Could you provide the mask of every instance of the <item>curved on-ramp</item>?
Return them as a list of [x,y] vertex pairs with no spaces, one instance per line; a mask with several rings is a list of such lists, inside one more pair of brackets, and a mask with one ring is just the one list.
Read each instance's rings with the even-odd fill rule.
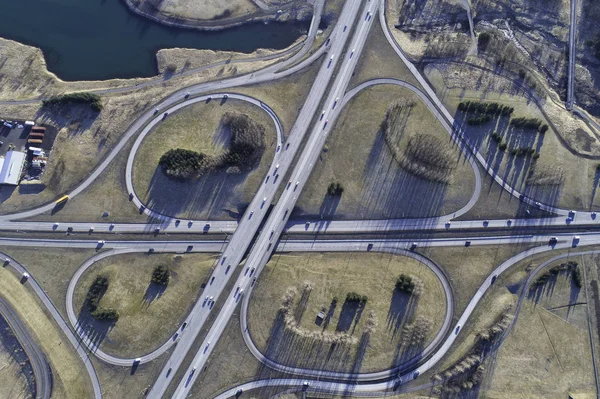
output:
[[[442,285],[446,298],[446,311],[443,323],[435,337],[423,351],[405,362],[383,371],[366,373],[350,373],[319,370],[287,366],[279,363],[263,355],[253,342],[248,325],[248,308],[251,295],[254,285],[250,286],[248,294],[244,295],[240,315],[240,322],[241,332],[248,349],[260,362],[277,371],[289,374],[340,380],[367,381],[389,378],[404,370],[412,368],[434,351],[444,337],[449,331],[454,311],[454,298],[449,280],[441,268],[428,258],[418,253],[393,246],[385,247],[378,248],[375,252],[382,252],[405,256],[415,259],[434,273]],[[336,251],[345,251],[337,247]]]

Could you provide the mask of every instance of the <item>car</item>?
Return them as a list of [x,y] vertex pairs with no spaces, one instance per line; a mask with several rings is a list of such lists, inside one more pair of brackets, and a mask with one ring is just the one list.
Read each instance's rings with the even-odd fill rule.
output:
[[541,203],[539,202],[535,202],[535,207],[539,209],[540,207],[541,209]]
[[286,151],[289,147],[290,143],[286,143]]
[[156,234],[160,233],[161,229],[162,228],[158,227],[157,228],[156,227],[154,231]]
[[335,108],[338,102],[339,98],[338,96],[334,101],[332,108],[332,109],[336,109]]
[[369,243],[367,247],[367,251],[371,251],[373,247],[373,244],[371,243]]
[[459,325],[458,324],[455,330],[455,335],[458,334],[459,331],[461,326]]
[[165,112],[163,116],[163,119],[166,119],[168,117],[169,113],[167,112]]
[[105,240],[101,240],[97,242],[98,247],[99,246],[103,246],[105,244]]
[[190,92],[188,91],[186,92],[184,97],[187,98],[189,98],[190,94]]
[[231,265],[229,264],[226,269],[225,274],[227,274],[231,267]]
[[297,181],[294,188],[294,192],[296,190],[299,184],[299,181]]
[[210,223],[206,223],[203,228],[204,231],[206,231],[210,230],[211,226],[211,224]]
[[254,211],[251,211],[249,215],[249,219],[251,219],[253,215]]
[[350,54],[349,58],[351,59],[353,56],[355,50],[353,49]]
[[2,141],[0,141],[0,147],[5,143]]
[[187,322],[185,322],[182,324],[181,331],[184,331],[187,325]]
[[250,271],[250,276],[252,276],[254,274],[255,270],[255,268],[252,268]]
[[286,217],[289,211],[289,208],[287,208],[284,214],[284,219]]
[[115,227],[115,225],[114,224],[110,224],[109,229],[111,232]]
[[343,32],[345,32],[347,28],[347,25],[344,25]]
[[494,284],[497,278],[497,275],[493,275],[491,280],[491,284]]
[[490,226],[489,225],[489,220],[484,220],[483,222],[483,226],[486,227]]
[[193,225],[193,221],[189,220],[191,221],[188,221],[188,228],[189,228]]
[[148,252],[150,253],[154,253],[155,251],[155,249],[151,247],[152,248],[149,248]]
[[214,275],[211,279],[209,284],[212,285],[215,279],[215,277]]
[[370,14],[369,10],[366,14],[365,18],[365,22],[367,20]]
[[580,240],[580,236],[574,236],[572,240],[572,246],[575,247],[579,244]]
[[9,258],[5,258],[7,259],[4,259],[4,265],[6,265],[10,264],[11,260]]
[[469,247],[471,245],[471,241],[470,240],[466,240],[468,241],[465,241],[465,247]]
[[186,252],[191,252],[193,249],[193,245],[188,245],[186,249]]
[[155,108],[154,113],[154,115],[158,114],[159,110],[158,108]]
[[267,197],[264,197],[262,203],[264,205],[266,203]]
[[252,283],[252,285],[253,287],[256,281],[256,277],[254,277]]
[[272,230],[270,234],[269,239],[271,239],[272,238],[274,234],[274,230]]
[[320,120],[322,120],[325,114],[325,111],[323,111],[320,117]]
[[304,387],[309,387],[310,385],[311,384],[307,381],[304,381],[303,384]]
[[448,220],[445,224],[446,229],[450,228],[451,224],[450,220],[449,222]]
[[280,165],[278,163],[275,168],[275,172],[277,172],[277,170],[278,170]]
[[90,232],[94,232],[94,227],[93,226],[89,228],[89,232],[92,233]]
[[137,365],[141,363],[141,358],[136,358],[133,363],[135,365]]
[[169,368],[166,374],[167,379],[168,378],[172,370],[172,368]]
[[276,152],[279,152],[281,147],[281,145],[278,145],[276,149]]
[[57,229],[59,227],[59,223],[54,223],[53,225],[53,229]]
[[228,97],[228,94],[226,94],[222,97],[225,99],[229,98]]
[[413,379],[415,379],[419,376],[420,372],[419,371],[415,371],[413,374]]
[[204,352],[205,354],[208,349],[210,345],[210,341],[209,343],[208,341],[204,349]]
[[25,272],[22,275],[22,280],[25,281],[30,278],[30,277],[29,273]]
[[237,396],[241,395],[243,392],[243,388],[242,390],[241,388],[237,390],[236,393]]
[[555,245],[557,242],[557,237],[551,237],[549,240],[549,245]]
[[412,250],[416,249],[418,245],[417,244],[416,242],[413,242],[410,247],[411,251]]
[[328,120],[326,120],[323,126],[323,129],[324,131],[328,123]]
[[290,185],[291,187],[292,181],[290,180],[287,185],[286,189],[289,189]]
[[208,302],[209,296],[206,296],[203,302],[203,306]]
[[244,291],[244,289],[240,289],[239,292],[239,296],[241,297]]
[[214,296],[210,296],[209,299],[209,300],[211,303],[214,302]]
[[221,261],[222,266],[223,265],[227,258],[227,256],[224,256]]

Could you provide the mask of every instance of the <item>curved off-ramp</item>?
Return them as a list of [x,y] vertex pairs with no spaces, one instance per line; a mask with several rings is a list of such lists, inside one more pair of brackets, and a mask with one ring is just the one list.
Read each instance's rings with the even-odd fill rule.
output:
[[132,179],[135,157],[143,140],[154,128],[158,124],[164,120],[166,114],[171,114],[181,109],[196,103],[219,100],[226,101],[233,99],[250,103],[260,108],[266,112],[272,120],[275,126],[277,139],[277,145],[272,164],[278,163],[280,158],[283,139],[283,129],[280,121],[277,115],[271,108],[261,101],[251,96],[235,93],[214,93],[209,95],[204,95],[188,99],[169,108],[156,115],[143,129],[137,137],[130,151],[127,161],[125,175],[126,186],[131,202],[144,213],[150,217],[165,223],[175,223],[177,217],[172,215],[165,215],[153,210],[144,203],[136,194]]
[[0,314],[7,322],[26,354],[32,367],[35,379],[36,391],[36,399],[50,399],[52,388],[52,378],[49,365],[43,352],[28,332],[17,314],[7,301],[0,297]]
[[[84,346],[80,345],[80,341],[70,328],[68,324],[62,317],[56,307],[36,280],[30,273],[30,277],[23,283],[30,286],[39,299],[73,347],[83,362],[88,375],[90,377],[95,399],[100,399],[102,396],[99,380],[93,365]],[[21,275],[27,271],[25,267],[13,258],[5,253],[0,252],[0,256],[5,260],[5,267],[11,267]]]
[[[389,253],[408,257],[416,260],[433,272],[441,283],[446,297],[446,310],[443,322],[438,332],[434,338],[423,351],[405,362],[388,369],[377,372],[359,373],[336,372],[288,366],[281,364],[267,357],[257,348],[252,339],[248,325],[248,308],[251,295],[254,285],[250,286],[249,291],[243,298],[240,315],[240,326],[242,335],[249,350],[259,361],[274,370],[288,374],[340,380],[348,379],[356,382],[377,380],[391,377],[402,371],[413,367],[433,352],[449,331],[454,313],[454,298],[451,285],[447,277],[441,268],[428,258],[415,252],[393,246],[378,247],[377,252]],[[335,251],[346,252],[345,248],[336,248]]]

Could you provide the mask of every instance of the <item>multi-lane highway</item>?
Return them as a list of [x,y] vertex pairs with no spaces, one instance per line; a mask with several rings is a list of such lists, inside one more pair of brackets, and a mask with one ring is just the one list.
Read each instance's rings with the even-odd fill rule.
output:
[[[324,103],[322,111],[310,134],[288,182],[284,182],[285,188],[253,245],[244,266],[254,271],[254,276],[258,276],[274,249],[274,244],[284,228],[287,220],[327,138],[328,124],[333,124],[338,113],[337,103],[344,93],[362,49],[373,20],[373,12],[378,8],[378,0],[370,0],[361,8],[362,12],[358,13],[360,1],[350,0],[345,3],[338,23],[331,36],[331,49],[321,68],[303,108],[308,110],[307,120],[297,119],[303,124],[300,128],[305,132],[308,128],[309,122],[316,113],[317,106],[323,96],[327,83],[332,76],[338,59],[343,58],[332,87]],[[235,294],[227,299],[220,312],[179,384],[173,396],[175,398],[183,398],[188,394],[195,381],[203,367],[228,322],[244,292],[250,285],[252,279],[249,274],[238,277]],[[353,37],[345,53],[343,52],[348,34],[352,29],[355,19],[357,19]],[[290,140],[295,140],[293,128]],[[288,164],[281,174],[285,175]]]
[[572,110],[575,100],[575,92],[574,90],[576,74],[576,58],[577,48],[576,44],[577,28],[577,0],[570,0],[570,9],[569,42],[568,77],[567,75],[568,82],[566,106],[567,110]]

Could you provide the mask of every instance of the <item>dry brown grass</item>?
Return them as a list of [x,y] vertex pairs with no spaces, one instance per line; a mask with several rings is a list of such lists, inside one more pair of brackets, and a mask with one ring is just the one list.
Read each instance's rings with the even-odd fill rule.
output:
[[[159,10],[161,14],[171,17],[195,20],[211,20],[219,18],[227,12],[228,17],[237,17],[249,14],[256,11],[258,9],[251,0],[214,0],[199,2],[192,0],[178,0],[160,3]],[[136,3],[141,3],[148,0],[135,0]]]
[[[101,347],[105,351],[123,357],[132,357],[152,351],[166,341],[176,330],[202,292],[201,285],[208,277],[215,262],[214,256],[202,254],[187,254],[183,255],[159,254],[149,256],[145,254],[124,254],[104,259],[98,262],[83,275],[76,289],[73,303],[77,313],[83,308],[83,302],[88,289],[98,274],[108,276],[109,288],[100,301],[100,306],[115,309],[119,312],[119,320],[108,333]],[[169,266],[171,277],[168,285],[162,294],[158,289],[153,291],[150,282],[153,269],[160,264]]]
[[[345,107],[328,139],[324,150],[299,198],[296,212],[312,217],[335,218],[371,218],[375,219],[416,216],[431,216],[450,213],[462,207],[470,198],[474,185],[474,175],[471,167],[451,144],[451,138],[427,108],[412,92],[397,86],[382,85],[369,88],[359,94]],[[416,177],[402,169],[394,159],[385,142],[381,128],[388,106],[400,98],[416,102],[403,123],[404,138],[400,144],[401,149],[405,148],[409,134],[426,133],[449,145],[454,169],[448,178],[449,184],[435,183]],[[327,186],[332,182],[341,182],[344,191],[339,202],[332,201],[326,197]],[[432,198],[424,203],[422,197]]]
[[[170,116],[153,131],[146,136],[135,157],[133,172],[133,182],[136,192],[142,201],[170,210],[174,210],[173,202],[182,202],[181,206],[176,208],[178,217],[221,219],[230,218],[250,202],[270,165],[277,145],[276,131],[274,124],[268,115],[259,107],[241,101],[227,100],[223,105],[218,99],[208,103],[202,102],[185,108]],[[210,156],[218,155],[228,146],[227,142],[230,134],[221,124],[223,114],[233,111],[246,114],[255,122],[265,127],[265,141],[267,149],[262,156],[260,165],[248,173],[237,175],[231,175],[219,170],[208,173],[199,180],[180,182],[167,178],[158,163],[161,156],[170,149],[181,148],[203,153]],[[183,202],[173,197],[184,198]]]
[[[435,275],[420,263],[410,258],[378,253],[312,253],[275,256],[266,266],[253,292],[249,308],[249,328],[257,347],[271,356],[285,363],[293,352],[297,354],[292,358],[304,366],[314,366],[313,362],[319,363],[319,368],[334,369],[346,369],[356,367],[363,372],[387,368],[401,357],[404,347],[398,352],[402,336],[402,328],[420,314],[432,323],[423,341],[428,343],[439,330],[445,313],[443,288]],[[279,334],[274,332],[280,325],[277,320],[283,296],[293,281],[310,281],[314,288],[306,294],[301,286],[297,286],[298,294],[291,297],[291,308],[299,334],[293,335],[296,343],[282,344]],[[422,295],[410,302],[404,294],[393,293],[397,277],[402,273],[411,275],[423,281]],[[346,330],[355,339],[333,353],[330,361],[324,361],[321,351],[328,351],[330,345],[320,334],[333,334],[337,329]],[[344,303],[348,292],[355,292],[368,298],[366,305],[359,312],[358,322],[347,317],[352,317],[352,306]],[[365,338],[362,334],[365,329],[369,330],[368,347],[363,357],[356,354],[361,346],[358,342]],[[319,326],[315,324],[316,315],[323,309],[332,315]],[[332,300],[337,296],[337,304],[333,307]],[[299,346],[299,341],[305,342],[306,346]],[[371,311],[374,315],[369,317]]]
[[[161,98],[183,87],[216,78],[236,75],[258,69],[275,61],[253,62],[236,65],[230,64],[209,69],[187,76],[161,80],[157,85],[102,97],[104,108],[100,114],[95,114],[80,107],[75,107],[63,112],[42,110],[39,103],[23,105],[0,105],[0,116],[18,119],[34,119],[39,123],[55,126],[59,131],[50,156],[48,169],[45,174],[41,185],[13,190],[5,187],[0,192],[0,212],[9,213],[37,206],[55,199],[60,195],[71,189],[84,179],[117,141],[125,130],[141,112],[151,107]],[[0,72],[5,74],[2,81],[5,85],[0,87],[0,98],[18,99],[20,93],[48,96],[62,92],[128,86],[134,86],[142,80],[64,83],[46,71],[41,52],[37,49],[20,45],[14,42],[4,41],[0,51],[5,51],[11,62],[5,63]],[[230,59],[234,53],[213,53],[221,59]],[[15,86],[14,82],[28,82],[22,85]],[[17,57],[11,56],[17,53],[21,54]],[[25,62],[30,58],[31,62]]]
[[[508,153],[492,152],[490,156],[499,173],[509,179],[516,188],[523,191],[523,187],[529,186],[536,194],[541,202],[552,203],[563,208],[583,209],[598,208],[600,204],[600,197],[596,193],[598,182],[596,171],[597,160],[592,160],[575,155],[567,148],[565,144],[574,151],[586,155],[596,155],[600,147],[600,140],[592,134],[583,121],[575,119],[552,101],[545,101],[544,110],[559,131],[550,129],[542,136],[531,138],[532,133],[508,129],[501,125],[478,129],[471,129],[473,138],[482,142],[478,150],[486,157],[490,151],[495,151],[488,136],[495,130],[504,135],[509,148],[521,146],[529,141],[540,154],[540,158],[530,164],[515,160]],[[426,74],[450,112],[454,113],[460,100],[479,100],[494,101],[514,107],[515,111],[512,117],[533,117],[546,121],[540,110],[533,102],[526,99],[520,90],[516,90],[513,83],[504,78],[467,67],[440,65],[430,66],[426,70]]]
[[46,314],[34,294],[19,282],[19,278],[7,268],[0,268],[0,291],[12,308],[16,311],[40,346],[52,366],[53,382],[53,393],[55,397],[79,399],[92,396],[92,391],[86,370],[82,364],[79,357],[54,323],[51,317]]

